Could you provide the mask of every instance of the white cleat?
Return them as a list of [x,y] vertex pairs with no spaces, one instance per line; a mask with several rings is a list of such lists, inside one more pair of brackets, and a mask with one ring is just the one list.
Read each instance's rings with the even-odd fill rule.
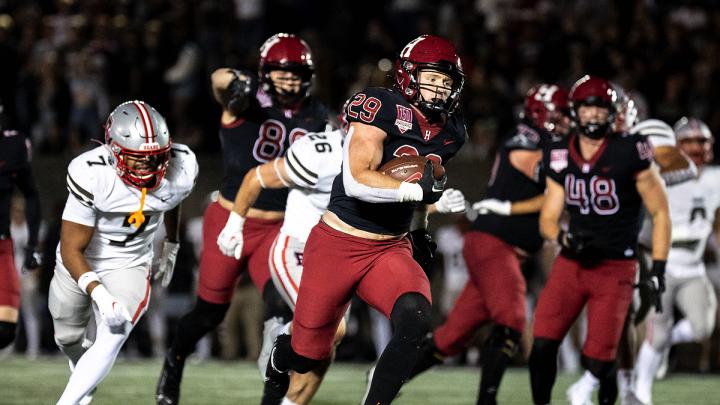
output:
[[668,370],[669,366],[669,349],[664,349],[662,355],[662,360],[656,372],[655,377],[658,380],[664,380],[667,375]]
[[262,379],[266,378],[266,370],[268,362],[275,340],[281,333],[283,329],[284,324],[281,317],[274,317],[264,322],[262,347],[257,362]]
[[568,402],[572,405],[595,405],[592,401],[592,395],[594,390],[592,388],[580,383],[579,381],[574,384],[567,389],[566,394]]

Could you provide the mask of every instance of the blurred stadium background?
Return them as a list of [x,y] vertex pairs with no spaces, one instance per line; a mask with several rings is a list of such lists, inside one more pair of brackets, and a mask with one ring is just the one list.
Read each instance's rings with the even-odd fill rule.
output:
[[[296,32],[312,46],[316,63],[315,94],[335,111],[350,94],[366,85],[382,85],[397,50],[422,32],[443,35],[455,43],[462,56],[467,79],[461,102],[471,140],[449,167],[450,186],[461,188],[472,202],[483,195],[496,143],[514,125],[525,90],[539,81],[556,82],[566,86],[585,73],[607,76],[632,92],[649,116],[673,123],[684,114],[703,118],[714,132],[720,130],[720,5],[719,1],[607,0],[468,0],[446,1],[416,0],[365,1],[231,0],[0,0],[0,95],[14,126],[25,132],[34,141],[33,166],[40,187],[45,221],[45,269],[23,277],[24,288],[31,297],[22,317],[35,319],[39,341],[32,341],[24,328],[12,352],[0,364],[0,403],[48,403],[57,396],[68,374],[62,357],[34,362],[22,359],[59,354],[53,340],[46,299],[58,234],[58,217],[65,200],[65,169],[70,159],[104,137],[101,126],[110,110],[123,100],[141,99],[156,107],[167,119],[175,141],[190,145],[199,156],[201,173],[196,189],[185,205],[186,236],[174,280],[163,308],[160,327],[148,326],[149,316],[128,345],[125,358],[157,356],[177,316],[183,313],[192,298],[195,261],[192,242],[199,239],[196,218],[201,216],[208,193],[218,186],[222,171],[217,132],[220,110],[210,95],[209,73],[223,65],[256,70],[259,45],[274,32]],[[255,356],[259,326],[238,328],[238,324],[253,325],[253,313],[236,316],[207,343],[200,355],[230,359]],[[427,402],[419,382],[407,387],[405,403],[467,403],[474,397],[477,373],[471,369],[424,375],[439,390],[462,385],[468,396],[455,402],[443,394]],[[689,372],[719,372],[720,358],[717,330],[711,343],[684,346],[673,350],[673,368]],[[339,353],[340,360],[373,361],[375,354],[368,314],[357,304],[349,335]],[[216,376],[233,387],[223,398],[196,403],[229,403],[244,387],[234,383],[256,377],[250,365],[212,364],[203,368],[189,367],[189,376]],[[109,380],[152,392],[160,363],[141,363],[123,362],[112,371]],[[720,379],[678,378],[656,385],[661,392],[720,393]],[[359,395],[365,382],[361,368],[340,368],[351,393]],[[524,404],[529,393],[525,370],[516,371],[502,393],[521,392]],[[341,377],[330,374],[317,403],[349,403],[332,390]],[[22,402],[19,396],[4,396],[37,388],[39,380],[53,387],[52,395],[38,396],[36,401]],[[241,284],[236,306],[243,308],[261,307],[253,289]],[[531,296],[538,291],[544,277],[537,262],[527,265]],[[708,396],[657,396],[659,403],[706,403]],[[439,303],[447,291],[441,260],[432,283]],[[716,258],[711,255],[710,277],[720,280]],[[150,402],[136,392],[131,397],[112,400]],[[472,353],[458,363],[475,363],[477,356]],[[451,223],[449,218],[437,218],[433,226]],[[260,384],[245,384],[257,396]],[[437,320],[442,318],[443,305],[438,306]],[[196,383],[197,391],[205,391],[204,383]]]

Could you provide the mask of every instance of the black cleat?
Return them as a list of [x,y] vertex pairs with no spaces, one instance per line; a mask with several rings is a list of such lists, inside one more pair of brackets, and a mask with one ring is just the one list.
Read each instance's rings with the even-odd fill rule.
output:
[[165,359],[156,391],[156,405],[175,405],[179,404],[180,388],[184,366],[184,360],[173,354],[170,350]]
[[289,348],[291,336],[283,334],[277,337],[271,351],[266,369],[266,374],[261,405],[277,405],[281,403],[286,394],[289,387],[289,370],[282,371],[277,369],[273,360],[277,353],[279,344]]

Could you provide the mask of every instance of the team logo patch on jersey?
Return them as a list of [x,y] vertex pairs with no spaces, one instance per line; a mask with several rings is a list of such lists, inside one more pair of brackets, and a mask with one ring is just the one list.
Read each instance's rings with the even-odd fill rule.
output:
[[564,169],[568,166],[568,158],[567,160],[568,153],[568,149],[560,149],[558,150],[552,150],[550,157],[550,168],[558,173]]
[[399,131],[404,134],[408,130],[412,129],[412,120],[413,118],[411,109],[400,105],[396,105],[397,109],[397,117],[395,121],[394,125],[397,126]]

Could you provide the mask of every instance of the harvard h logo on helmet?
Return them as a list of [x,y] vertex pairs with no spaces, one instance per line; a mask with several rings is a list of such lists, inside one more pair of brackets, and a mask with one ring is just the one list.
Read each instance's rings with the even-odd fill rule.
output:
[[152,107],[144,102],[135,100],[122,103],[111,112],[105,125],[105,140],[115,159],[115,165],[118,175],[128,184],[136,187],[153,189],[159,186],[164,176],[169,162],[171,143],[169,132],[165,119]]
[[529,120],[537,128],[548,132],[555,135],[561,126],[561,121],[565,120],[568,113],[568,94],[566,90],[554,84],[538,84],[529,89],[525,96],[523,117]]
[[278,33],[266,40],[260,48],[260,55],[258,71],[258,75],[263,86],[263,90],[272,95],[279,95],[273,83],[270,79],[270,72],[274,70],[282,70],[294,72],[301,77],[301,87],[298,96],[299,100],[308,96],[314,72],[314,64],[311,49],[305,41],[298,37],[292,34],[282,33]]
[[[464,75],[460,59],[453,44],[443,38],[430,35],[423,35],[407,43],[396,60],[394,70],[394,87],[400,91],[407,101],[414,104],[424,112],[452,114],[457,106],[464,83]],[[429,70],[441,72],[450,76],[453,81],[448,98],[444,101],[436,100],[423,100],[420,94],[419,72],[423,70]]]

